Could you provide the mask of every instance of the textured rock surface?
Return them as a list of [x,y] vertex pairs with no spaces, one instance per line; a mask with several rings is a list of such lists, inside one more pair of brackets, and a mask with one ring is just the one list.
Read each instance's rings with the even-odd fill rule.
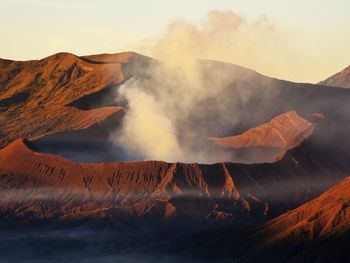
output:
[[[38,61],[17,62],[0,59],[0,190],[0,226],[20,226],[25,222],[39,222],[58,228],[73,222],[90,222],[94,232],[97,224],[111,223],[114,230],[124,231],[123,236],[112,233],[107,242],[100,236],[101,246],[110,245],[113,253],[121,247],[144,244],[154,235],[156,247],[164,236],[171,239],[179,226],[188,226],[190,237],[184,248],[194,251],[192,245],[204,244],[199,253],[214,251],[214,260],[223,258],[231,261],[234,257],[244,262],[289,262],[331,261],[332,257],[341,262],[349,238],[348,179],[314,201],[308,202],[350,174],[349,106],[350,90],[341,88],[288,82],[265,77],[253,71],[225,63],[201,61],[206,83],[210,89],[224,85],[216,96],[197,101],[196,108],[182,119],[180,130],[187,142],[213,155],[224,152],[222,160],[264,162],[268,159],[271,163],[242,164],[222,162],[206,165],[200,164],[169,163],[157,161],[107,163],[109,156],[102,156],[105,145],[109,146],[109,133],[117,127],[127,109],[126,105],[115,105],[115,96],[110,96],[122,82],[131,77],[144,78],[149,59],[133,53],[107,54],[79,57],[64,52]],[[101,163],[79,163],[51,154],[37,152],[39,141],[45,146],[52,146],[54,154],[69,149],[70,156],[84,154],[89,150],[92,157],[99,155]],[[230,228],[209,230],[192,239],[193,230],[207,224],[213,228],[228,222],[232,223]],[[263,226],[237,235],[237,227],[260,223],[275,218]],[[6,253],[16,241],[4,241]],[[28,252],[45,246],[47,240],[43,239],[43,246],[28,246]],[[250,149],[265,149],[253,158]],[[148,235],[140,235],[139,231],[148,231]],[[143,219],[146,224],[137,224]],[[109,232],[111,227],[103,230]]]
[[280,161],[272,164],[258,164],[252,165],[221,163],[209,165],[169,163],[155,161],[96,164],[81,164],[53,155],[33,152],[22,140],[18,140],[0,150],[0,185],[1,203],[0,210],[6,218],[16,217],[35,218],[77,219],[95,217],[101,218],[121,214],[127,216],[165,218],[186,218],[204,220],[224,219],[230,221],[235,220],[239,222],[244,219],[253,222],[261,222],[268,218],[278,215],[307,201],[323,191],[350,172],[349,163],[344,160],[326,160],[324,154],[315,154],[314,150],[307,145],[298,147],[290,152]]
[[350,212],[349,208],[350,198],[350,177],[347,177],[338,184],[316,198],[268,222],[262,226],[242,229],[241,231],[226,227],[207,231],[179,240],[172,245],[173,252],[190,254],[192,258],[200,261],[219,262],[240,262],[244,263],[263,262],[348,262],[348,242],[350,235]]
[[132,53],[124,53],[115,55],[112,61],[107,63],[93,60],[104,57],[96,56],[81,58],[69,53],[59,53],[38,61],[1,61],[0,66],[0,113],[0,147],[18,138],[33,138],[66,130],[84,129],[96,123],[104,120],[113,113],[120,111],[122,107],[106,107],[84,111],[68,105],[83,96],[101,91],[109,85],[121,83],[125,78],[122,71],[122,64],[132,60]]
[[260,216],[260,220],[264,218],[267,207],[265,203],[247,196],[241,197],[225,164],[206,165],[188,164],[171,164],[153,161],[143,162],[100,164],[79,164],[53,155],[36,153],[27,148],[23,141],[19,140],[0,150],[0,180],[1,194],[0,208],[1,212],[9,217],[56,218],[61,219],[78,219],[90,217],[96,217],[101,218],[121,212],[125,215],[142,216],[153,216],[163,218],[182,216],[186,218],[211,219],[233,219],[246,216],[254,213]]
[[263,258],[273,258],[282,262],[345,262],[348,257],[348,246],[347,241],[350,236],[350,177],[347,178],[317,198],[271,221],[261,229],[254,233],[250,238],[257,240],[264,236],[265,240],[260,244],[256,246],[252,255],[247,256],[244,262],[256,262],[256,260]]

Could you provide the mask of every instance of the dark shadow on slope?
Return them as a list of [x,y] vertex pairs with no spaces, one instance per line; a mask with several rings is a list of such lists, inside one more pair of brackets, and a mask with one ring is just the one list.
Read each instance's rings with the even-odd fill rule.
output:
[[87,57],[78,57],[85,62],[92,64],[117,64],[120,62],[108,61],[99,61],[91,59]]
[[96,124],[86,129],[81,130],[60,132],[55,134],[46,136],[44,137],[30,142],[30,147],[34,150],[40,152],[56,154],[62,157],[79,162],[92,163],[121,161],[126,160],[130,160],[131,157],[124,150],[113,143],[113,138],[110,138],[112,132],[117,134],[123,119],[125,112],[118,112],[113,114],[104,121]]
[[23,102],[29,97],[29,93],[27,92],[18,92],[20,93],[16,93],[10,97],[5,99],[0,100],[0,107],[8,107],[13,105],[17,105]]
[[83,110],[87,110],[99,108],[103,107],[116,106],[125,106],[125,104],[121,105],[121,103],[116,103],[116,97],[117,91],[121,84],[111,84],[106,87],[100,91],[87,95],[83,96],[76,100],[68,104],[67,106],[73,106],[79,109]]
[[[138,78],[148,78],[152,71],[146,70],[151,66],[155,66],[157,63],[150,58],[138,54],[134,54],[134,57],[130,61],[121,63],[123,75],[124,75],[124,81],[120,83],[116,84],[111,83],[101,90],[95,93],[90,94],[82,97],[68,104],[68,106],[73,106],[83,110],[88,110],[102,107],[115,106],[121,106],[126,107],[127,102],[120,98],[118,98],[118,88],[124,83],[128,80],[133,77]],[[83,60],[89,63],[98,64],[112,64],[117,62],[109,62],[97,61],[89,59],[85,57],[79,57]]]
[[218,262],[263,263],[278,262],[282,263],[286,262],[319,263],[340,262],[348,262],[348,241],[350,237],[350,233],[349,228],[339,232],[322,236],[307,241],[301,234],[299,239],[284,239],[278,242],[273,240],[274,236],[263,236],[258,232],[265,228],[263,226],[242,228],[238,230],[230,227],[219,227],[191,234],[186,237],[178,238],[173,243],[168,245],[168,255],[180,255],[191,260],[196,260],[206,262]]

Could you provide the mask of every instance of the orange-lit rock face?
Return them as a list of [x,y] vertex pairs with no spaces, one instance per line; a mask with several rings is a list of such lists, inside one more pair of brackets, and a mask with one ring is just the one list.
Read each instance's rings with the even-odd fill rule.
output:
[[[250,165],[223,163],[209,165],[170,163],[156,161],[96,164],[81,164],[52,155],[34,152],[20,139],[0,150],[0,212],[8,217],[49,218],[64,220],[90,218],[103,218],[117,216],[153,217],[166,219],[181,218],[243,222],[262,222],[267,217],[272,217],[309,200],[331,185],[350,171],[349,163],[337,162],[337,169],[334,169],[334,161],[321,159],[323,155],[313,155],[312,150],[300,146],[287,154],[283,159],[275,163]],[[309,158],[313,158],[310,164]]]
[[216,262],[225,262],[224,260],[228,258],[235,262],[253,263],[256,262],[348,262],[348,242],[350,235],[350,190],[350,177],[347,177],[338,184],[311,201],[307,202],[294,210],[289,211],[259,227],[245,229],[238,232],[230,228],[226,228],[220,231],[211,231],[200,236],[193,236],[193,238],[180,243],[180,249],[186,249],[194,253],[200,257],[212,259]]
[[213,165],[208,167],[195,164],[171,164],[153,161],[145,162],[98,164],[80,164],[52,155],[36,153],[27,148],[23,141],[19,140],[0,150],[0,211],[10,216],[22,217],[39,218],[78,219],[89,217],[100,217],[121,213],[127,216],[153,216],[163,218],[172,218],[178,216],[182,216],[186,218],[211,219],[220,219],[225,215],[230,219],[248,216],[253,212],[260,216],[260,220],[265,217],[266,204],[259,200],[245,200],[237,191],[232,177],[224,164]]
[[[213,101],[200,102],[200,110],[191,112],[191,118],[183,122],[180,131],[184,134],[190,130],[186,143],[202,147],[210,154],[216,155],[215,147],[223,151],[262,149],[257,158],[248,157],[250,163],[268,161],[272,163],[246,165],[226,163],[207,165],[152,162],[89,164],[79,164],[53,155],[36,153],[30,150],[19,140],[1,150],[0,158],[2,211],[6,214],[25,216],[27,212],[39,217],[78,218],[93,216],[101,217],[112,214],[155,215],[164,218],[172,218],[180,215],[205,219],[234,220],[252,216],[258,219],[279,214],[309,200],[350,172],[346,146],[348,115],[343,107],[334,107],[335,103],[346,105],[350,97],[350,90],[292,83],[270,79],[249,71],[248,75],[238,81],[234,78]],[[95,124],[102,121],[106,124],[96,132],[81,134],[67,133],[68,139],[65,143],[70,145],[73,140],[83,139],[75,153],[84,154],[81,147],[87,137],[96,142],[92,148],[101,141],[109,143],[105,130],[111,115],[124,109],[115,105],[82,110],[84,96],[105,90],[108,85],[121,83],[131,75],[124,69],[131,65],[135,55],[130,53],[79,57],[69,54],[58,54],[39,61],[17,62],[1,60],[0,93],[0,145],[4,146],[19,138],[48,138],[48,134],[60,135],[62,131],[71,130],[88,131]],[[317,114],[320,124],[314,131],[314,124],[301,117],[297,112],[305,116],[313,112]],[[210,81],[217,65],[226,68],[231,77],[231,66],[213,63],[206,75]],[[247,130],[240,135],[222,138],[205,139],[212,134],[238,134],[243,130]],[[248,102],[242,103],[237,93],[250,90]],[[234,107],[217,110],[213,105],[220,104],[221,100]],[[241,114],[239,123],[229,121],[236,114]],[[237,158],[223,158],[223,160],[239,162]],[[273,93],[274,103],[266,107]],[[239,68],[238,77],[246,70]],[[265,94],[267,90],[276,92]],[[232,109],[242,109],[238,113]],[[98,140],[91,134],[100,136]],[[227,114],[221,119],[220,114]]]
[[339,87],[350,88],[350,66],[340,72],[319,83],[319,84],[323,85]]
[[292,111],[277,116],[269,122],[250,129],[239,135],[222,138],[208,138],[217,145],[226,148],[237,149],[262,148],[271,149],[270,157],[265,155],[266,161],[274,161],[281,158],[287,150],[294,148],[301,143],[311,135],[314,129],[314,125],[310,122],[301,117],[294,111]]
[[120,111],[121,107],[107,107],[84,111],[67,105],[85,95],[95,93],[103,89],[108,85],[121,83],[125,78],[122,72],[122,64],[133,58],[131,53],[124,53],[113,56],[106,62],[102,61],[109,56],[78,57],[68,53],[60,53],[38,61],[26,61],[22,62],[2,60],[0,64],[0,113],[0,147],[18,138],[25,138],[40,137],[46,134],[67,130],[83,129],[103,120],[113,113]]
[[286,240],[298,242],[304,242],[314,240],[318,238],[330,236],[349,229],[350,215],[350,177],[347,178],[317,198],[273,220],[264,227],[259,234],[272,236],[271,242],[279,242],[284,239]]
[[277,261],[304,262],[310,262],[316,258],[318,262],[341,262],[348,257],[348,246],[347,241],[349,237],[350,225],[349,226],[350,218],[350,176],[317,198],[301,206],[274,219],[250,235],[246,235],[244,243],[252,249],[252,253],[246,254],[241,258],[243,262],[255,262],[262,257],[267,263],[269,258]]
[[[133,140],[158,125],[147,122],[138,125],[129,132],[133,136],[113,150],[102,148],[120,140],[123,129],[128,118],[122,118],[128,113],[132,114],[132,110],[126,110],[129,101],[123,100],[122,95],[115,96],[120,84],[127,79],[132,78],[150,93],[154,93],[155,104],[160,105],[161,110],[155,110],[155,116],[159,111],[161,116],[170,121],[172,129],[161,138],[174,138],[170,148],[177,149],[176,160],[206,163],[225,161],[252,163],[273,162],[282,158],[285,151],[294,147],[305,140],[314,130],[313,124],[303,119],[312,113],[322,114],[325,127],[332,125],[336,131],[347,122],[347,116],[342,108],[333,109],[334,102],[345,105],[350,97],[348,90],[305,84],[299,84],[268,78],[253,71],[234,65],[212,61],[200,61],[198,67],[203,80],[203,92],[216,95],[194,98],[190,108],[179,116],[172,111],[177,102],[168,103],[165,95],[157,102],[158,94],[154,89],[154,85],[161,90],[166,79],[153,82],[149,86],[145,84],[152,74],[157,74],[159,63],[151,59],[133,53],[107,54],[78,57],[71,54],[62,53],[37,61],[20,62],[1,60],[0,67],[0,148],[19,138],[39,139],[42,151],[58,154],[69,152],[64,157],[85,162],[100,162],[153,159],[173,160],[171,153],[169,158],[149,155],[143,151],[149,139],[145,138],[139,142]],[[89,158],[73,158],[82,143],[77,147],[68,147],[78,136],[81,142],[90,140],[89,151],[98,143],[103,150],[89,153]],[[100,136],[93,143],[96,128],[94,124],[102,124],[98,131]],[[163,105],[173,105],[169,116],[167,111],[163,112]],[[95,158],[102,151],[108,152],[107,157]],[[71,134],[65,134],[66,131],[77,131],[72,138],[68,138]],[[110,103],[95,103],[96,97],[102,101]],[[179,98],[186,95],[186,86]],[[55,144],[56,150],[45,146]],[[329,136],[337,136],[333,129]],[[234,134],[241,134],[236,136],[220,137]],[[67,141],[60,141],[64,136]],[[131,88],[126,84],[125,89]],[[115,152],[118,158],[114,159]],[[213,136],[217,138],[206,139]]]

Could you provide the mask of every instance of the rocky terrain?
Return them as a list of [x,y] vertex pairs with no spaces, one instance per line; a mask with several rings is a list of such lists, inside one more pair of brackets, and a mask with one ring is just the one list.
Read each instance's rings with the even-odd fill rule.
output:
[[[197,61],[204,87],[216,96],[197,96],[186,113],[176,118],[176,134],[181,145],[188,147],[195,153],[206,154],[206,162],[166,162],[162,160],[145,160],[126,151],[125,147],[115,142],[119,135],[130,105],[117,92],[126,81],[135,79],[149,88],[147,92],[153,95],[152,85],[159,84],[151,77],[161,63],[132,52],[79,57],[69,53],[61,53],[36,61],[18,61],[0,60],[0,227],[4,237],[10,229],[31,230],[31,226],[38,226],[38,232],[86,227],[92,232],[103,229],[97,250],[109,244],[108,252],[113,255],[130,246],[137,249],[146,244],[160,251],[187,251],[184,246],[193,252],[197,249],[179,239],[189,239],[195,245],[204,241],[208,246],[198,248],[208,252],[210,261],[236,258],[244,262],[262,262],[266,261],[291,262],[312,260],[319,251],[329,249],[340,261],[343,247],[336,244],[347,238],[347,197],[348,179],[321,195],[350,174],[350,158],[348,134],[350,90],[336,87],[298,83],[274,79],[236,65],[212,61]],[[4,251],[16,251],[16,245],[22,239],[4,239]],[[26,245],[28,255],[33,256],[32,238]],[[45,236],[39,245],[50,244]]]
[[[127,216],[135,216],[139,217],[152,216],[166,219],[174,217],[185,216],[191,218],[200,218],[201,220],[227,218],[231,219],[242,216],[247,216],[251,213],[258,214],[263,219],[267,209],[266,204],[251,196],[241,197],[225,164],[208,165],[186,164],[171,164],[153,161],[132,163],[91,164],[80,164],[51,155],[32,152],[23,141],[19,140],[6,147],[0,152],[1,180],[1,212],[9,217],[42,218],[55,218],[62,220],[89,218],[102,218],[113,215],[118,221],[118,215],[123,213]],[[16,162],[10,161],[16,158]]]
[[[347,241],[349,237],[349,204],[350,198],[349,194],[350,180],[348,176],[338,184],[318,197],[309,202],[270,221],[261,227],[248,229],[239,233],[235,232],[228,228],[224,228],[219,230],[205,232],[193,237],[190,241],[193,244],[185,243],[188,250],[192,249],[198,252],[198,257],[203,256],[203,251],[206,251],[204,257],[214,257],[217,261],[220,257],[223,262],[335,262],[343,262],[347,261]],[[184,245],[180,243],[181,250]]]

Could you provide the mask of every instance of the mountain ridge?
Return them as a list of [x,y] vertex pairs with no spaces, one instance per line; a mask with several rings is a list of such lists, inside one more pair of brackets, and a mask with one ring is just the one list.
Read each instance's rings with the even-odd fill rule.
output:
[[347,67],[341,71],[331,76],[325,80],[320,82],[319,83],[319,84],[324,85],[337,87],[350,88],[350,66]]

